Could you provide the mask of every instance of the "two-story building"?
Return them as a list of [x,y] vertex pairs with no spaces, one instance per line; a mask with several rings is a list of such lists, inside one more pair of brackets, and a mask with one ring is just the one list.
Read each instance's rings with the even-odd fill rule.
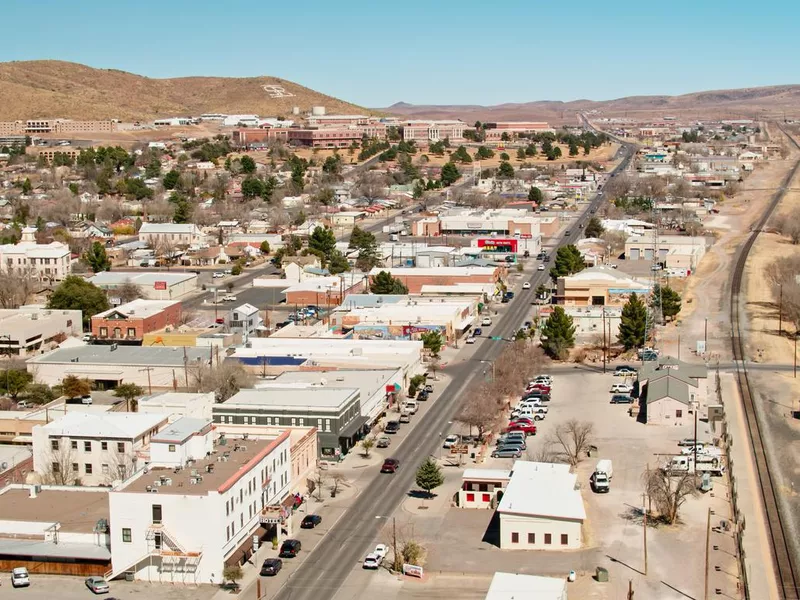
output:
[[98,340],[110,340],[141,344],[143,338],[145,334],[160,330],[169,326],[176,327],[180,325],[182,310],[181,302],[169,300],[157,300],[137,299],[94,315],[91,319],[91,326],[92,336]]
[[[223,569],[227,566],[241,564],[254,553],[254,537],[260,542],[281,537],[283,528],[291,535],[293,497],[288,494],[291,487],[290,432],[284,431],[275,436],[233,438],[228,436],[215,437],[205,420],[188,419],[179,429],[154,440],[154,445],[166,445],[164,449],[155,450],[147,472],[142,471],[109,494],[112,549],[112,578],[127,573],[140,580],[176,583],[223,583]],[[182,456],[182,464],[170,459],[160,463],[154,459],[162,456]]]
[[152,247],[161,243],[165,243],[175,246],[187,246],[200,243],[205,237],[201,230],[196,225],[192,224],[160,223],[143,223],[138,233],[139,240],[147,243]]
[[227,324],[228,330],[232,333],[242,335],[242,341],[245,342],[252,336],[254,337],[259,329],[263,325],[263,321],[259,314],[259,309],[249,304],[245,303],[231,310],[227,318]]
[[29,274],[43,281],[60,281],[66,278],[71,272],[71,254],[68,246],[59,242],[52,242],[48,244],[38,244],[35,238],[36,228],[27,227],[22,230],[21,240],[16,244],[0,244],[0,271],[19,274]]
[[68,338],[82,333],[82,312],[78,310],[51,310],[35,304],[14,309],[0,309],[0,348],[3,352],[24,357],[29,356],[37,352],[51,349]]
[[300,426],[316,426],[319,452],[323,456],[338,456],[350,450],[361,436],[366,419],[360,413],[360,391],[356,388],[339,388],[323,385],[315,387],[277,387],[241,390],[225,402],[212,407],[214,423],[268,425],[285,427]]
[[102,413],[68,412],[62,417],[45,425],[34,426],[32,430],[34,469],[42,483],[61,485],[106,485],[128,478],[148,460],[150,438],[168,423],[168,415],[108,412]]

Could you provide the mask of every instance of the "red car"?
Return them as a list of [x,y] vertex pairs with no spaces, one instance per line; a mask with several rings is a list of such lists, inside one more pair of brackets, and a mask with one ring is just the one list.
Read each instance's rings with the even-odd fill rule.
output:
[[536,435],[536,426],[528,422],[515,421],[509,424],[505,431],[506,433],[514,431],[520,431],[528,435]]
[[532,386],[528,386],[528,387],[525,392],[530,392],[534,390],[539,390],[545,393],[549,394],[551,391],[551,386],[544,384],[536,384]]
[[381,468],[381,473],[395,473],[399,467],[399,461],[392,458],[387,458],[384,462]]

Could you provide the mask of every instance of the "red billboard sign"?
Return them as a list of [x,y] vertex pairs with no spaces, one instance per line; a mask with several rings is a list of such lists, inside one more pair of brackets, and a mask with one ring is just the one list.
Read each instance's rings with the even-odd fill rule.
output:
[[477,241],[477,246],[486,252],[509,253],[517,253],[518,245],[518,240],[515,238],[479,238]]
[[167,282],[165,281],[155,281],[154,285],[154,289],[157,290],[166,290],[167,288]]

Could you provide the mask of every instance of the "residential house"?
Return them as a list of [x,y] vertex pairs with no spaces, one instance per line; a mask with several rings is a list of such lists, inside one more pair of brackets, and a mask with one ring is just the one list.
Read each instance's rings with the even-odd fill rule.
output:
[[139,239],[146,242],[151,246],[159,244],[165,243],[175,246],[187,246],[200,243],[205,237],[199,228],[193,224],[157,223],[147,222],[149,223],[143,223],[138,233]]
[[640,410],[640,419],[649,424],[674,425],[690,424],[693,412],[709,403],[708,370],[706,366],[686,363],[669,356],[661,356],[655,361],[646,361],[639,370],[635,390],[638,390]]
[[251,337],[255,337],[260,329],[263,328],[263,321],[259,314],[259,309],[249,304],[245,303],[231,310],[227,318],[227,324],[228,330],[232,333],[241,335],[244,343]]

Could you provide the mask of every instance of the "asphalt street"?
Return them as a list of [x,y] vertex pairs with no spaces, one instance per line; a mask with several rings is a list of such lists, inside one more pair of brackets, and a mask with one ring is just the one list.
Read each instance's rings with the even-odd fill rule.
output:
[[[470,361],[456,363],[446,369],[454,382],[442,391],[424,420],[419,422],[404,441],[396,449],[392,456],[400,461],[401,468],[395,475],[384,475],[363,491],[321,542],[286,582],[276,597],[280,600],[325,600],[333,598],[346,579],[351,569],[360,564],[377,535],[413,487],[416,468],[426,456],[435,455],[440,439],[439,434],[447,429],[459,409],[464,391],[483,377],[483,370],[475,362],[495,360],[503,348],[504,341],[483,340]],[[530,304],[528,299],[519,294],[509,304],[492,329],[492,336],[510,339],[520,324],[526,319]],[[572,243],[581,237],[581,225],[587,221],[603,200],[603,194],[599,193],[570,228],[569,234],[562,237],[557,247]],[[529,280],[533,289],[548,278],[548,271],[536,271]],[[631,156],[631,148],[626,146],[624,159],[613,172],[620,172],[626,168]]]

